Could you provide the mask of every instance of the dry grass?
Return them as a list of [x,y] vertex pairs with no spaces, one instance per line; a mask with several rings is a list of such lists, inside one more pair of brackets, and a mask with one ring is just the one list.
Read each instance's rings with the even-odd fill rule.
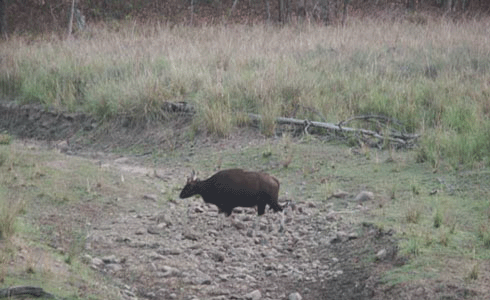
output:
[[347,27],[304,25],[288,26],[280,28],[262,25],[252,26],[213,26],[189,27],[141,26],[133,23],[118,25],[116,29],[102,25],[96,26],[74,40],[42,39],[34,41],[23,37],[14,37],[7,43],[0,44],[0,52],[4,62],[0,67],[0,84],[2,91],[24,102],[39,102],[51,107],[92,113],[102,118],[109,118],[122,114],[145,120],[159,118],[163,101],[186,101],[197,106],[199,114],[194,128],[202,129],[227,137],[235,125],[243,122],[243,113],[260,113],[264,115],[262,130],[267,135],[274,135],[274,116],[288,115],[315,120],[320,113],[331,122],[337,122],[353,115],[369,113],[388,115],[404,122],[407,130],[424,133],[419,161],[428,161],[438,167],[440,157],[448,157],[451,165],[470,164],[487,159],[489,122],[485,116],[490,109],[486,96],[490,91],[490,47],[488,31],[489,20],[454,22],[443,19],[431,19],[424,25],[401,22],[383,22],[352,19]]

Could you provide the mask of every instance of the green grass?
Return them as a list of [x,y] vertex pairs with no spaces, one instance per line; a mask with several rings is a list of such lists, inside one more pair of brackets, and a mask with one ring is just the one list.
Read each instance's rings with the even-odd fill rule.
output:
[[94,217],[91,212],[101,212],[103,204],[123,193],[127,193],[126,186],[118,185],[118,176],[87,160],[81,159],[67,159],[58,153],[33,145],[23,145],[13,142],[8,145],[0,145],[0,212],[0,280],[4,286],[25,285],[37,285],[59,297],[70,299],[118,299],[116,292],[110,289],[99,290],[101,281],[105,280],[86,264],[80,262],[87,234],[87,223]]
[[330,122],[338,122],[354,115],[365,114],[382,114],[401,120],[407,131],[422,133],[419,161],[428,161],[436,168],[448,166],[458,168],[488,163],[490,122],[488,118],[490,107],[488,103],[490,68],[490,46],[486,32],[486,23],[470,20],[456,23],[443,19],[431,19],[424,25],[400,22],[384,23],[376,21],[352,19],[346,27],[304,25],[288,26],[280,28],[265,26],[228,26],[174,27],[121,24],[116,32],[109,26],[100,25],[74,40],[40,39],[34,41],[19,35],[0,45],[0,52],[4,62],[0,68],[0,93],[23,103],[40,103],[50,108],[86,112],[105,119],[123,115],[136,120],[144,121],[165,118],[160,109],[164,101],[186,101],[196,106],[198,115],[194,120],[193,131],[205,131],[228,137],[236,125],[244,124],[244,113],[260,113],[265,117],[261,128],[266,136],[274,135],[274,117],[291,115],[318,121],[322,115]]

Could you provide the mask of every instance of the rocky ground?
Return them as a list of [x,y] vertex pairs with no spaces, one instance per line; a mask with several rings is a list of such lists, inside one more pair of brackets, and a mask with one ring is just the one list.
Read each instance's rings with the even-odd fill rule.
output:
[[[65,222],[78,221],[88,225],[88,233],[82,255],[84,262],[117,284],[122,299],[290,299],[432,299],[437,295],[445,299],[482,298],[461,286],[449,286],[427,287],[424,283],[392,286],[382,284],[380,280],[384,271],[406,264],[406,258],[398,253],[393,230],[379,228],[370,223],[352,222],[368,210],[370,203],[355,199],[355,195],[336,195],[346,204],[334,207],[331,201],[307,201],[293,198],[282,214],[269,211],[258,219],[255,209],[238,209],[228,218],[218,214],[216,206],[205,204],[200,198],[178,199],[188,168],[178,164],[149,169],[134,156],[114,155],[109,150],[119,146],[126,148],[132,144],[144,144],[144,139],[160,141],[159,147],[179,147],[179,129],[144,130],[135,134],[135,129],[121,128],[116,132],[98,129],[91,135],[79,139],[75,133],[80,130],[91,131],[99,126],[92,119],[78,115],[58,115],[39,108],[0,103],[0,129],[7,130],[18,138],[40,138],[67,154],[87,157],[103,168],[110,168],[121,174],[121,178],[136,178],[161,191],[157,194],[138,191],[125,195],[116,195],[103,205],[87,202],[65,215]],[[245,135],[219,143],[219,147],[238,147],[243,144],[261,143],[249,132]],[[47,212],[39,220],[48,224],[61,217]],[[57,250],[60,246],[60,242],[54,241],[51,246]],[[280,193],[280,203],[285,206],[284,193]],[[87,144],[89,138],[97,142]]]
[[[391,231],[385,232],[370,224],[354,225],[345,224],[343,215],[362,213],[363,206],[359,205],[351,210],[334,211],[328,203],[291,202],[281,215],[270,210],[262,217],[257,217],[255,209],[237,208],[230,218],[220,215],[215,205],[207,205],[199,198],[177,199],[178,190],[162,205],[158,195],[146,194],[141,199],[123,198],[116,200],[117,212],[93,226],[85,247],[88,253],[84,258],[94,269],[118,279],[126,299],[144,298],[149,299],[331,299],[363,299],[376,297],[377,274],[374,269],[383,264],[400,263]],[[151,173],[119,159],[114,165],[121,170],[133,171],[133,177]],[[163,169],[157,172],[158,176],[150,179],[163,186],[169,185],[162,179],[175,177],[175,168],[167,175]]]

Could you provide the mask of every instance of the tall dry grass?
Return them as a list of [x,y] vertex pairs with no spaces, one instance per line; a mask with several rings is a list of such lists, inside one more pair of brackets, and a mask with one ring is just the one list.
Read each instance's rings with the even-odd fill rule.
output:
[[448,158],[452,166],[488,160],[488,128],[490,65],[489,20],[454,22],[438,18],[422,26],[406,22],[380,22],[372,20],[352,20],[347,27],[328,27],[305,24],[278,28],[270,26],[216,26],[190,27],[140,26],[136,24],[100,25],[72,40],[60,40],[56,38],[29,39],[25,37],[15,37],[1,44],[0,86],[3,94],[25,103],[38,102],[50,107],[91,113],[105,119],[123,114],[145,119],[159,118],[161,104],[165,101],[186,101],[195,105],[199,113],[195,120],[195,129],[203,128],[222,136],[228,135],[236,124],[242,122],[243,113],[260,113],[264,115],[263,132],[270,135],[274,133],[274,116],[288,115],[315,120],[320,113],[333,123],[354,115],[370,113],[387,115],[402,121],[409,132],[421,132],[424,136],[419,156],[420,161],[430,161],[435,167],[442,158]]

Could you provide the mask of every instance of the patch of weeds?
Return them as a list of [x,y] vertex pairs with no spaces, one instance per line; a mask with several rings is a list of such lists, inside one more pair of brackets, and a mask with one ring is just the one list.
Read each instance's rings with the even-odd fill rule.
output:
[[489,222],[483,222],[485,223],[481,223],[478,229],[478,237],[482,240],[483,244],[486,248],[490,248],[490,226]]
[[390,199],[392,200],[396,199],[396,195],[398,190],[398,185],[396,182],[391,185],[390,194]]
[[10,144],[12,140],[12,136],[7,133],[1,133],[0,136],[0,145],[8,145]]
[[84,232],[72,232],[72,236],[69,242],[68,249],[64,261],[68,264],[72,264],[75,258],[79,256],[82,252],[86,241],[85,234],[82,233]]
[[407,223],[417,224],[419,221],[421,214],[421,209],[419,205],[415,204],[416,205],[411,205],[406,208],[405,213],[405,219]]
[[473,267],[469,273],[466,277],[465,279],[468,281],[473,280],[477,280],[479,276],[479,263],[476,263]]
[[415,196],[420,194],[420,187],[414,180],[411,185],[412,194]]
[[427,248],[428,247],[432,245],[434,241],[434,239],[432,233],[428,231],[427,231],[423,234],[424,244]]
[[412,238],[408,240],[405,249],[406,253],[410,254],[414,256],[418,256],[420,253],[420,246],[418,241],[416,238]]
[[215,134],[220,137],[227,137],[231,132],[233,125],[233,115],[230,104],[229,97],[226,95],[216,91],[204,96],[203,100],[200,104],[197,114],[197,117],[193,123],[200,128],[204,125],[209,132]]
[[268,158],[272,156],[272,151],[269,149],[268,149],[263,152],[262,153],[262,157],[264,158]]
[[275,133],[276,123],[276,117],[280,115],[280,110],[279,101],[267,101],[262,107],[260,111],[262,117],[261,124],[261,130],[264,135],[268,137],[272,137]]
[[441,232],[439,236],[439,244],[443,245],[443,246],[447,247],[450,241],[450,237],[447,231],[445,231],[445,230]]
[[6,156],[8,155],[2,152],[0,152],[0,167],[4,165],[7,161],[8,157]]
[[457,224],[456,220],[454,216],[448,213],[446,213],[444,219],[444,224],[449,228],[449,232],[450,234],[454,234],[456,230]]
[[434,228],[438,228],[442,225],[443,221],[443,216],[440,210],[441,209],[437,209],[433,219],[433,224]]
[[328,180],[325,179],[323,183],[320,187],[320,193],[323,195],[324,199],[328,199],[330,197],[335,193],[338,191],[338,187],[336,183],[336,182]]
[[0,240],[7,239],[14,235],[16,229],[15,225],[17,218],[25,209],[25,203],[23,200],[13,196],[8,196],[4,197],[0,197]]

